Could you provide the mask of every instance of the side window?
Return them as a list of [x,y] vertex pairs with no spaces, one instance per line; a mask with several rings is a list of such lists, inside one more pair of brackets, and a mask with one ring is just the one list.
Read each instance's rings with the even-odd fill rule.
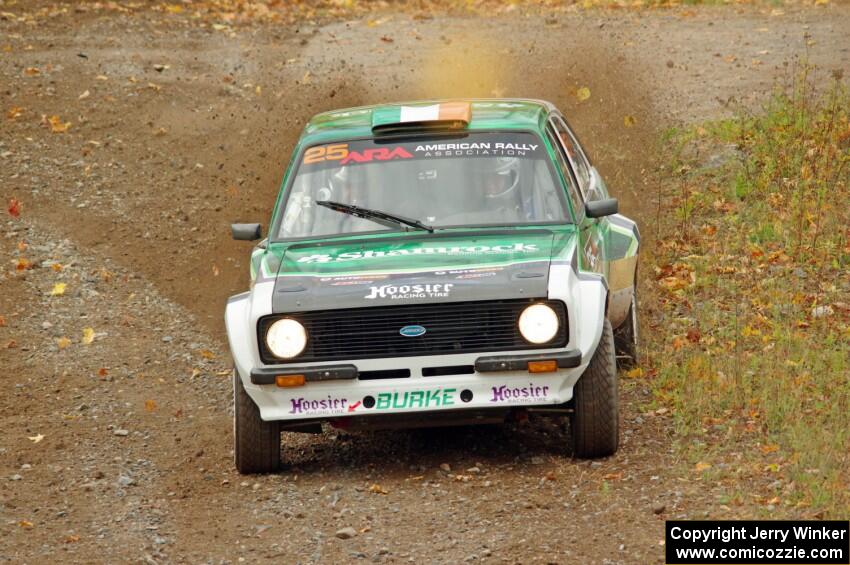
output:
[[590,166],[580,149],[575,139],[563,119],[558,116],[553,116],[552,121],[562,145],[573,167],[581,189],[586,200],[588,196],[587,192],[590,188],[591,180]]
[[575,212],[576,221],[583,217],[583,200],[577,189],[568,163],[563,154],[563,149],[558,142],[558,138],[551,126],[546,129],[547,136],[555,151],[557,164],[561,171],[567,185],[569,197]]

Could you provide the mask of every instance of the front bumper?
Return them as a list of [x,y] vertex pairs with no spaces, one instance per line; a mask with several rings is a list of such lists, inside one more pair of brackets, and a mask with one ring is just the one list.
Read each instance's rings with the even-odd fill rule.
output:
[[[252,369],[250,373],[251,384],[264,385],[275,384],[277,375],[302,375],[306,383],[324,381],[343,381],[356,379],[361,375],[357,367],[352,364],[337,365],[297,366],[286,365],[266,366]],[[581,363],[581,352],[577,350],[571,350],[562,353],[488,356],[483,356],[476,359],[473,367],[475,371],[482,373],[486,372],[527,371],[531,362],[550,361],[555,361],[559,369],[578,367]]]
[[[579,350],[556,350],[521,354],[498,354],[492,355],[470,354],[360,360],[353,362],[303,366],[283,365],[252,368],[243,377],[246,389],[257,404],[264,420],[292,420],[337,418],[422,412],[436,412],[553,405],[563,404],[572,399],[573,386],[586,366]],[[274,384],[276,375],[304,374],[306,385],[281,389]],[[554,360],[558,366],[558,371],[543,373],[529,373],[528,362]],[[400,371],[410,376],[402,378],[366,378],[377,373],[396,374]]]

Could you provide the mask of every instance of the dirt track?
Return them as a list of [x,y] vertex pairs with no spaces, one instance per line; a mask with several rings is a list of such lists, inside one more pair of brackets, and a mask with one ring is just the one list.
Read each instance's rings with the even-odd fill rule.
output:
[[[614,459],[590,463],[565,458],[563,432],[540,425],[431,431],[283,436],[286,470],[278,476],[241,477],[232,470],[229,365],[221,319],[225,297],[246,287],[248,246],[228,240],[230,221],[267,221],[289,151],[306,117],[321,110],[372,102],[440,96],[526,96],[552,99],[568,114],[627,213],[651,225],[653,187],[660,180],[654,142],[663,127],[724,115],[729,97],[753,104],[794,58],[808,51],[811,61],[833,70],[850,60],[850,6],[827,6],[776,13],[727,8],[615,13],[592,12],[525,17],[416,19],[400,14],[371,26],[362,21],[296,26],[243,25],[216,31],[158,14],[71,13],[33,26],[0,19],[2,197],[23,201],[21,217],[3,216],[0,347],[5,393],[0,400],[0,559],[12,562],[223,562],[273,560],[284,562],[451,562],[468,561],[640,563],[661,562],[664,518],[753,515],[752,507],[725,508],[717,500],[729,485],[707,483],[681,473],[670,443],[673,432],[664,414],[650,410],[643,386],[628,382],[624,392],[623,448]],[[72,123],[67,133],[52,133],[41,115]],[[361,533],[350,541],[334,538],[334,532],[350,525]],[[592,98],[580,103],[573,92],[588,86]],[[80,343],[86,326],[96,333],[90,346]],[[67,285],[63,296],[49,295],[59,281]],[[14,120],[5,116],[11,107],[24,108]],[[626,115],[637,118],[636,127],[624,127]],[[18,271],[19,257],[34,263]]]

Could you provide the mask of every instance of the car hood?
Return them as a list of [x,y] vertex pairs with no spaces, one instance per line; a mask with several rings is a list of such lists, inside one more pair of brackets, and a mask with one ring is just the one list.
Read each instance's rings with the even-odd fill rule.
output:
[[[549,265],[553,252],[555,235],[546,229],[453,234],[427,234],[399,237],[349,239],[318,243],[292,245],[286,251],[280,264],[272,298],[273,313],[366,307],[370,306],[458,302],[484,300],[547,297]],[[563,249],[564,238],[560,236],[558,248]]]

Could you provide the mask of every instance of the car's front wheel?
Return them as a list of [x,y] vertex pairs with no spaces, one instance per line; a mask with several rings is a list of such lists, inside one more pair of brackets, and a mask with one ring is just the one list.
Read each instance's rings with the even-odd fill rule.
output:
[[573,409],[570,420],[574,456],[582,458],[593,458],[611,455],[617,451],[619,436],[618,382],[613,333],[610,323],[606,318],[598,346],[588,366],[575,385]]
[[266,422],[261,419],[259,409],[244,389],[241,379],[234,368],[233,375],[234,399],[234,452],[235,464],[238,471],[243,474],[277,472],[280,468],[280,430],[278,422]]

